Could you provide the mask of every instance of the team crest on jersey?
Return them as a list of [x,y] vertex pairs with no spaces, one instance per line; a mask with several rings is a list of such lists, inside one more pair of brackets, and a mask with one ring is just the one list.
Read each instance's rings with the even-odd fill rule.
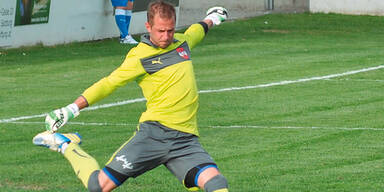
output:
[[178,52],[179,56],[180,56],[185,59],[188,60],[189,58],[188,53],[181,47],[180,47],[175,50]]
[[174,49],[172,49],[167,52],[140,59],[141,63],[145,70],[148,74],[152,74],[170,66],[187,61],[191,59],[191,55],[189,47],[186,41]]

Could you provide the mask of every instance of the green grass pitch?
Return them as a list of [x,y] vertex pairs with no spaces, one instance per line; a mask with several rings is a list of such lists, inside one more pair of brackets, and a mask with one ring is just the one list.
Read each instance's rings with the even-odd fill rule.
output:
[[[222,172],[228,179],[231,192],[277,191],[291,192],[306,191],[350,191],[363,192],[382,191],[384,187],[384,46],[384,26],[383,17],[367,16],[347,16],[332,14],[277,14],[230,22],[210,30],[204,41],[193,50],[192,55],[200,96],[199,124],[203,146],[216,160]],[[0,191],[58,191],[62,192],[85,191],[81,183],[76,177],[70,165],[62,156],[47,149],[33,146],[31,141],[34,135],[44,130],[44,118],[40,115],[71,103],[85,89],[120,65],[130,47],[118,44],[116,38],[102,41],[71,44],[51,47],[28,47],[0,51]],[[140,115],[145,109],[145,102],[135,102],[130,104],[85,111],[60,131],[67,132],[78,131],[83,137],[83,149],[96,158],[102,167],[117,148],[132,135]],[[163,191],[184,191],[183,186],[162,166],[134,179],[130,179],[116,191],[144,192]],[[96,105],[109,104],[143,97],[136,83],[130,83]],[[16,121],[11,118],[26,117]]]

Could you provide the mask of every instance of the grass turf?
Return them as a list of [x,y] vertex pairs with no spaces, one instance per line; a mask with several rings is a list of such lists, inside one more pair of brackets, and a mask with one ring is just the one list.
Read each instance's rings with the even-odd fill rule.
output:
[[[384,186],[382,181],[384,157],[384,126],[383,109],[384,68],[372,71],[325,80],[316,80],[292,84],[214,93],[201,93],[200,98],[199,122],[201,135],[201,142],[207,151],[214,157],[223,173],[228,179],[231,191],[245,192],[266,191],[381,191]],[[242,87],[322,76],[384,65],[383,51],[384,29],[383,17],[365,16],[352,16],[329,14],[283,14],[279,15],[267,15],[250,19],[226,23],[210,30],[204,41],[192,51],[199,90],[215,90],[232,87]],[[49,47],[33,47],[5,50],[0,50],[0,120],[17,117],[41,114],[70,103],[86,88],[102,77],[108,74],[121,63],[126,53],[131,47],[118,44],[115,39],[94,42],[78,43]],[[33,146],[30,139],[44,128],[42,117],[8,123],[0,123],[1,146],[0,167],[0,191],[85,191],[66,160],[58,154]],[[116,149],[131,136],[140,115],[145,109],[145,102],[84,112],[72,122],[107,123],[103,126],[67,124],[62,131],[78,131],[84,138],[83,148],[97,159],[101,167]],[[182,185],[162,166],[134,179],[130,179],[116,191],[184,191]],[[137,85],[130,83],[98,104],[110,103],[143,97]]]

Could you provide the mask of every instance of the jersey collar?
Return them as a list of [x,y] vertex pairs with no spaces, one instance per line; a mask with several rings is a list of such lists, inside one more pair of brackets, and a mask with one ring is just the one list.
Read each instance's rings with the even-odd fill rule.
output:
[[[159,48],[159,47],[155,45],[150,41],[150,37],[149,34],[143,34],[141,37],[141,42],[146,44],[155,48]],[[173,44],[174,43],[178,42],[178,40],[174,38],[173,40]]]

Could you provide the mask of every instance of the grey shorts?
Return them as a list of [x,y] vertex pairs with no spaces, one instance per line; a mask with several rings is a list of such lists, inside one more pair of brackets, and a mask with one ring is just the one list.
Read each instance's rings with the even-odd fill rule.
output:
[[[188,171],[201,164],[210,163],[214,164],[214,161],[211,157],[202,147],[198,140],[197,136],[171,129],[157,122],[147,122],[141,123],[133,136],[125,143],[118,150],[111,158],[104,169],[103,169],[112,180],[117,180],[117,185],[121,184],[127,177],[136,177],[162,164],[166,166],[182,183]],[[124,177],[121,179],[115,177],[117,177]]]

